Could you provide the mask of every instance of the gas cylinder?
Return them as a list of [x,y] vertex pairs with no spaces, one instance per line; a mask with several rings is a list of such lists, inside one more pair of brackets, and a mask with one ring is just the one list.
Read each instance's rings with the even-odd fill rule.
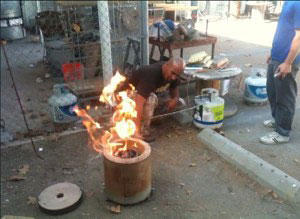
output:
[[252,72],[251,76],[247,77],[245,80],[244,100],[248,103],[263,103],[267,101],[268,97],[267,98],[266,82],[267,80],[265,76],[264,75],[265,70],[263,69],[253,69]]
[[53,87],[53,92],[54,94],[48,99],[48,103],[50,107],[50,116],[55,123],[67,123],[76,121],[78,118],[76,114],[73,109],[75,105],[76,105],[78,101],[77,97],[73,94],[72,94],[68,88],[67,84],[55,84]]
[[223,98],[219,97],[219,91],[213,88],[204,88],[206,89],[202,89],[201,93],[202,94],[195,97],[195,104],[199,107],[195,108],[193,120],[194,125],[199,128],[219,128],[222,126],[224,115],[224,102],[225,102]]

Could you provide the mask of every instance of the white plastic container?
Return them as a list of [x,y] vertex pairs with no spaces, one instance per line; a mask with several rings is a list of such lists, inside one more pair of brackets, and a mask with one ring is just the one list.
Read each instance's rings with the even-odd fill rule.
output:
[[263,69],[253,69],[252,71],[252,75],[248,77],[245,79],[245,83],[244,100],[249,103],[262,103],[266,102],[268,98],[267,95],[266,82],[267,80],[264,74],[265,70]]
[[68,86],[65,84],[55,84],[53,88],[54,95],[49,98],[48,103],[50,107],[50,115],[52,119],[55,123],[67,123],[72,122],[77,120],[78,118],[76,114],[73,110],[74,107],[77,103],[77,97],[68,90]]
[[207,89],[202,89],[201,94],[201,95],[195,97],[195,102],[198,106],[195,110],[193,120],[194,125],[199,128],[212,128],[212,129],[221,127],[223,123],[224,113],[224,99],[220,97],[219,98],[219,94],[218,90],[211,88],[205,88]]

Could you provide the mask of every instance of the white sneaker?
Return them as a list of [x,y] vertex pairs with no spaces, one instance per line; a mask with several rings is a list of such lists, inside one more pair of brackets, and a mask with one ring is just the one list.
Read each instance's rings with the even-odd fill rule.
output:
[[266,120],[262,123],[267,127],[270,128],[274,128],[275,126],[275,122],[272,118],[272,120]]
[[290,138],[287,136],[283,136],[276,132],[273,132],[268,134],[267,135],[260,138],[260,142],[267,145],[273,145],[278,144],[290,142],[289,141]]

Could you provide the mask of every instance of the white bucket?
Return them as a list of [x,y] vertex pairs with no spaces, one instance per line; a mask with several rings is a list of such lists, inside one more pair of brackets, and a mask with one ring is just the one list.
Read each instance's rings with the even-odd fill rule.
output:
[[194,125],[199,128],[212,128],[212,129],[221,127],[223,123],[224,113],[224,99],[220,97],[219,96],[218,90],[211,88],[207,88],[202,90],[201,95],[195,97],[195,102],[198,106],[195,110],[193,120]]

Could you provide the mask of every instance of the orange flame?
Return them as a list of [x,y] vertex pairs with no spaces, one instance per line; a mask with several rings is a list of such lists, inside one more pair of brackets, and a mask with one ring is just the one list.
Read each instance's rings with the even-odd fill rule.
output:
[[107,104],[111,106],[115,106],[114,93],[117,87],[120,83],[125,81],[127,79],[118,72],[116,72],[116,73],[112,78],[110,82],[107,86],[103,88],[102,94],[99,99],[102,102]]
[[[102,126],[98,123],[89,115],[87,111],[76,106],[74,110],[77,115],[83,119],[83,123],[87,130],[92,141],[92,145],[95,150],[100,153],[102,152],[104,148],[108,148],[111,154],[116,151],[117,146],[119,151],[127,151],[127,139],[134,135],[136,130],[136,126],[133,120],[133,118],[137,117],[137,113],[135,109],[136,105],[134,100],[130,98],[131,94],[135,89],[131,84],[130,86],[131,90],[123,91],[116,94],[115,95],[115,91],[120,83],[124,82],[126,78],[117,72],[112,78],[109,84],[105,87],[104,87],[101,95],[99,101],[103,102],[111,107],[114,107],[115,111],[112,116],[111,121],[114,125],[108,131],[102,132]],[[118,139],[125,139],[125,144],[120,148],[123,144],[114,142]],[[89,110],[91,106],[87,106],[87,110]],[[99,134],[100,131],[103,134]]]

